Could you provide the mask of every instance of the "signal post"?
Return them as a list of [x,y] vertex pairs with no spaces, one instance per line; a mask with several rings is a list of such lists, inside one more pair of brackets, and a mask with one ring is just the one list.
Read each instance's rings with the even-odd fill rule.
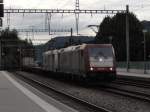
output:
[[[4,7],[3,0],[0,0],[0,36],[1,34],[1,30],[3,25],[3,21],[2,17],[4,17]],[[1,58],[2,60],[1,55],[2,57],[1,46],[1,37],[0,39],[0,71],[2,68],[2,63]]]

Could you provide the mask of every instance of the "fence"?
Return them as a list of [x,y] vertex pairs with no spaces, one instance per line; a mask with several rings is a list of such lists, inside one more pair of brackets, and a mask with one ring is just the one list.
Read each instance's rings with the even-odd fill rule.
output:
[[[130,62],[129,67],[129,72],[142,73],[144,73],[144,64],[146,64],[146,73],[150,73],[150,62],[149,61],[145,62],[141,61],[139,62]],[[117,71],[126,71],[127,70],[126,67],[126,62],[117,62]]]

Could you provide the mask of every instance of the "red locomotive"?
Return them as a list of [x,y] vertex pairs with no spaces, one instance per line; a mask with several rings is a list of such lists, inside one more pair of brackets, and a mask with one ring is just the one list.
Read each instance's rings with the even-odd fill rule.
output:
[[81,44],[83,45],[73,46],[72,46],[58,50],[54,50],[48,51],[43,54],[43,69],[47,71],[57,72],[62,73],[64,73],[73,77],[75,77],[87,79],[96,79],[100,80],[109,81],[114,80],[116,77],[116,72],[115,57],[114,50],[111,44]]

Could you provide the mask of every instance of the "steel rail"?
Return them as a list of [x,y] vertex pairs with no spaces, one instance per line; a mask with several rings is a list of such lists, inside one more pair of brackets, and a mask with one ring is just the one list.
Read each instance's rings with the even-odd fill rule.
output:
[[95,110],[99,112],[112,112],[112,111],[107,109],[103,107],[98,106],[89,102],[82,99],[76,97],[72,95],[61,91],[56,89],[53,87],[47,86],[49,85],[40,81],[38,81],[34,79],[32,79],[23,75],[19,73],[15,73],[18,74],[20,74],[18,75],[28,80],[37,84],[42,87],[49,89],[57,93],[65,96],[71,99],[81,103],[82,104],[88,106],[86,107],[90,107],[90,108]]
[[124,96],[130,97],[136,99],[138,99],[144,101],[150,102],[150,94],[146,94],[142,92],[133,91],[125,90],[127,89],[123,89],[116,87],[112,86],[108,85],[110,86],[103,86],[106,87],[102,89],[105,91],[106,91],[110,92]]
[[117,80],[112,83],[124,85],[126,85],[138,87],[146,88],[150,88],[150,82],[138,81],[134,80],[136,81],[129,80],[117,79]]
[[[128,91],[130,90],[123,89],[110,85],[104,85],[103,89],[102,86],[100,89],[106,91],[110,92],[124,96],[130,97],[136,99],[143,100],[149,102],[150,102],[150,94],[146,94],[142,92]],[[99,87],[97,88],[99,89]]]

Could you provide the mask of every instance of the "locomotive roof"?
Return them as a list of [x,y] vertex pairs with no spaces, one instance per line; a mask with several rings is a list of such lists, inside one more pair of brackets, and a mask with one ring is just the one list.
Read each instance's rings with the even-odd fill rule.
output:
[[84,49],[86,46],[86,44],[81,44],[83,45],[71,46],[70,46],[66,48],[64,48],[61,50],[59,51],[62,52],[72,51]]
[[110,47],[113,45],[109,44],[81,44],[83,45],[70,46],[66,48],[63,48],[59,50],[50,50],[45,52],[44,54],[48,54],[55,53],[53,54],[57,53],[64,52],[72,51],[81,50],[85,48],[86,47],[98,47],[96,46],[103,47]]

